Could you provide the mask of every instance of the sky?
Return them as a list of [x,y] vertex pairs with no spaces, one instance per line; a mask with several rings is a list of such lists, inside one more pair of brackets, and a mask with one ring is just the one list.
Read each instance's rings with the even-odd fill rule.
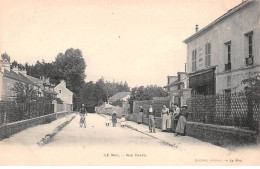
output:
[[152,85],[164,86],[167,82],[167,75],[175,75],[179,72],[185,71],[186,55],[186,46],[182,41],[195,33],[195,25],[198,24],[200,29],[204,27],[225,13],[231,8],[242,2],[242,0],[97,0],[93,1],[89,0],[0,0],[0,53],[6,53],[11,57],[11,61],[15,60],[23,64],[27,62],[30,64],[35,64],[37,60],[48,62],[54,61],[58,53],[63,53],[69,48],[81,49],[87,65],[85,82],[95,81],[103,76],[105,80],[118,82],[122,81],[126,81],[130,87]]

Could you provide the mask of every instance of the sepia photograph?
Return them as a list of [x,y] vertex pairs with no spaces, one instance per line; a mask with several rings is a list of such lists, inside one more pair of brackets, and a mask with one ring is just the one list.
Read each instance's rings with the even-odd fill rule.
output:
[[85,0],[0,0],[0,166],[209,166],[260,166],[260,37],[260,0]]

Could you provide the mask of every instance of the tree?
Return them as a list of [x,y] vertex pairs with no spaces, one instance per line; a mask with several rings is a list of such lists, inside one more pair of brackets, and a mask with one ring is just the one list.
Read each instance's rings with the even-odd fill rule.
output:
[[248,104],[247,119],[247,125],[250,127],[248,128],[253,128],[254,126],[253,127],[254,106],[256,106],[258,111],[259,111],[260,97],[260,78],[259,73],[256,72],[257,75],[253,77],[251,77],[247,79],[242,80],[242,82],[241,83],[245,85],[244,90],[247,100]]
[[2,61],[3,60],[5,59],[10,62],[10,56],[6,53],[5,53],[1,54]]
[[18,103],[22,103],[36,101],[37,99],[37,92],[33,87],[33,86],[19,82],[16,82],[14,85],[14,86],[11,90],[15,92],[16,94],[16,100]]
[[129,100],[130,102],[134,100],[151,100],[155,97],[163,97],[167,96],[167,92],[164,91],[162,87],[159,87],[155,85],[150,85],[146,87],[142,86],[138,87],[136,87],[132,89],[131,96]]

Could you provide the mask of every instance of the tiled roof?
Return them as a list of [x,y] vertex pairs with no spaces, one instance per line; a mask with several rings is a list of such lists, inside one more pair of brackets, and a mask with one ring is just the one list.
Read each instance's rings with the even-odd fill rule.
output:
[[116,94],[109,98],[109,100],[119,100],[124,98],[129,95],[130,95],[130,92],[120,92]]
[[176,79],[176,80],[169,84],[163,87],[166,88],[172,86],[176,84],[178,84],[178,79]]
[[11,70],[9,71],[5,69],[4,72],[4,76],[11,78],[15,80],[29,84],[31,84],[35,86],[37,86],[37,84],[36,84],[29,79],[24,76],[23,74],[19,73],[18,74],[15,72]]
[[37,84],[42,87],[43,87],[43,85],[44,81],[40,79],[27,75],[26,77],[29,79],[33,82]]

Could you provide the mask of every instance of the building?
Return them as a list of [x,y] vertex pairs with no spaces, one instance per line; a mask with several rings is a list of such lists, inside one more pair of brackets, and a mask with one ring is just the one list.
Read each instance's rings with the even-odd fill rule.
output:
[[30,86],[35,90],[37,91],[38,97],[42,97],[46,95],[47,94],[51,94],[53,98],[56,98],[57,93],[52,89],[54,89],[54,85],[50,84],[48,80],[39,79],[28,75],[27,74],[26,70],[19,70],[16,66],[11,69],[11,65],[9,61],[6,59],[2,59],[4,60],[0,60],[0,101],[15,101],[16,97],[16,93],[11,89],[13,89],[15,84],[20,83],[25,84]]
[[0,60],[0,101],[14,101],[16,97],[16,95],[15,91],[11,90],[13,89],[15,84],[18,83],[26,84],[33,87],[35,90],[39,90],[40,87],[36,84],[26,77],[26,71],[18,71],[18,68],[11,69],[10,66],[10,62],[6,59],[2,59],[4,60]]
[[60,98],[63,102],[64,104],[71,105],[72,107],[73,101],[73,92],[72,92],[68,89],[66,87],[66,83],[63,79],[58,85],[54,87],[54,91],[58,93],[57,96],[57,98]]
[[118,92],[118,93],[114,95],[108,99],[108,104],[112,104],[114,102],[118,100],[121,101],[126,101],[124,102],[128,101],[126,100],[130,98],[130,94],[132,93],[129,92]]
[[258,0],[246,0],[230,10],[202,29],[183,41],[187,44],[187,70],[189,81],[188,87],[192,89],[192,94],[212,95],[218,93],[228,93],[241,91],[245,88],[241,83],[242,80],[254,76],[255,73],[260,72],[260,59],[259,55],[260,45],[260,6]]
[[185,93],[188,89],[187,88],[187,76],[186,72],[179,72],[178,71],[177,76],[167,76],[167,84],[164,88],[171,98],[171,103],[178,104],[180,106],[182,106],[186,104],[186,100],[187,98]]

